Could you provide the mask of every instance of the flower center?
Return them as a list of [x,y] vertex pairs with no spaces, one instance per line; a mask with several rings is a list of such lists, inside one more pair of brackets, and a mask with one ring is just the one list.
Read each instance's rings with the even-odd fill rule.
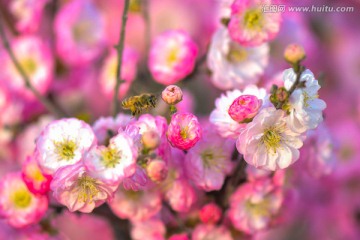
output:
[[37,65],[36,61],[32,58],[25,58],[27,59],[23,59],[20,64],[27,75],[32,75],[36,72],[37,66]]
[[131,200],[136,201],[140,199],[143,193],[140,191],[138,191],[126,190],[125,193],[128,199]]
[[81,20],[73,27],[72,32],[74,39],[80,43],[82,43],[88,45],[92,45],[96,40],[93,31],[91,30],[95,28],[94,27],[91,21],[83,20]]
[[170,51],[167,56],[167,62],[169,66],[171,66],[177,61],[179,53],[179,48],[177,47],[173,47]]
[[12,199],[14,204],[17,208],[24,208],[28,207],[31,203],[32,197],[29,191],[28,190],[23,188],[24,189],[20,189],[13,193]]
[[77,149],[77,146],[75,142],[71,140],[66,140],[62,142],[55,142],[56,152],[60,158],[60,160],[66,160],[68,161],[74,158],[75,154],[75,150]]
[[309,107],[309,101],[314,99],[318,98],[318,95],[310,96],[309,95],[306,91],[303,91],[303,93],[304,101],[303,99],[304,107]]
[[134,12],[140,12],[141,10],[141,0],[130,0],[129,11]]
[[80,201],[85,202],[89,201],[89,202],[93,201],[93,199],[99,192],[99,191],[97,187],[96,180],[88,176],[84,175],[85,176],[80,177],[77,182],[77,186],[79,187],[79,192],[78,197]]
[[261,10],[262,9],[256,8],[255,9],[251,9],[247,11],[244,15],[244,23],[245,27],[251,30],[257,30],[257,31],[261,30],[261,29],[263,25],[263,16]]
[[231,42],[229,46],[229,51],[226,57],[229,62],[236,63],[244,62],[248,57],[248,54],[245,48],[241,47],[239,44]]
[[106,148],[102,153],[102,160],[104,165],[108,168],[114,168],[116,165],[120,163],[121,157],[121,152],[115,149],[111,148]]
[[270,215],[269,208],[270,210],[270,202],[268,199],[264,199],[259,202],[255,203],[251,202],[253,201],[248,200],[245,207],[247,211],[248,211],[254,216],[266,216]]
[[206,168],[211,169],[222,172],[224,169],[224,160],[225,156],[223,156],[221,150],[215,149],[208,149],[201,153],[201,157],[203,161],[203,166]]
[[278,128],[274,127],[270,127],[264,131],[264,133],[262,137],[262,141],[265,145],[268,151],[269,150],[273,150],[274,153],[276,153],[276,151],[279,147],[281,142],[281,133]]
[[188,129],[189,131],[188,126],[185,127],[181,128],[180,135],[183,139],[187,139],[189,134],[188,133]]
[[213,165],[214,161],[214,154],[211,150],[208,150],[204,151],[201,155],[201,157],[203,161],[204,166],[207,168],[211,167]]

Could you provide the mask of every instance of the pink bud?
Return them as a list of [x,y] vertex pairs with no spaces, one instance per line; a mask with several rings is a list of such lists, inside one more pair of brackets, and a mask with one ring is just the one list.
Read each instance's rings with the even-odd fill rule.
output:
[[289,62],[290,63],[297,63],[304,59],[305,59],[306,56],[304,48],[300,45],[296,44],[291,44],[287,46],[285,50],[284,55],[285,60]]
[[166,165],[165,161],[158,159],[154,159],[156,160],[152,160],[148,165],[146,169],[147,171],[147,173],[150,179],[155,182],[161,182],[166,179],[168,171],[167,165]]
[[262,105],[262,101],[261,99],[259,100],[256,96],[250,95],[242,95],[234,100],[234,101],[229,108],[228,112],[231,118],[236,121],[240,123],[242,123],[246,122],[251,119],[257,114],[259,110]]
[[214,224],[218,222],[220,220],[221,216],[221,209],[214,203],[210,203],[202,207],[199,214],[200,216],[200,220],[204,223],[210,223]]
[[30,192],[34,194],[45,195],[50,189],[50,183],[52,179],[51,175],[44,174],[41,170],[38,164],[32,157],[28,157],[24,163],[23,162],[22,173],[22,177],[26,185]]
[[154,131],[146,131],[148,132],[143,133],[141,138],[143,145],[146,149],[154,149],[158,147],[160,143],[160,138],[158,133]]
[[177,113],[173,115],[167,131],[167,136],[168,140],[172,146],[183,150],[187,150],[194,146],[198,142],[201,137],[202,133],[200,125],[196,116],[190,113]]
[[182,102],[183,94],[181,88],[175,85],[168,85],[162,92],[162,98],[167,104],[172,105],[179,103],[181,100]]

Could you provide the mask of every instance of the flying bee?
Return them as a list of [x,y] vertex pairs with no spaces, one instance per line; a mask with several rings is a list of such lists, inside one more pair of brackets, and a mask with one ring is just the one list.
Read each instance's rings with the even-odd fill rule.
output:
[[146,93],[139,95],[130,97],[122,101],[122,108],[125,109],[129,109],[131,112],[132,116],[136,116],[140,114],[141,112],[145,110],[146,111],[150,109],[151,108],[155,108],[156,106],[157,97],[152,94]]

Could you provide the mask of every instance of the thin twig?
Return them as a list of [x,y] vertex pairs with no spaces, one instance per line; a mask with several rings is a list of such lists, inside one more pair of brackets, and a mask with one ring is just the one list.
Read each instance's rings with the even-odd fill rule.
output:
[[150,48],[151,36],[151,25],[149,13],[149,0],[143,0],[142,8],[142,12],[145,25],[145,50],[146,56],[148,53]]
[[299,66],[298,69],[298,71],[296,71],[296,79],[294,83],[291,88],[290,88],[288,92],[289,94],[289,96],[293,93],[299,84],[302,73],[304,71],[304,67],[303,66]]
[[17,70],[23,79],[25,85],[34,95],[45,107],[48,111],[55,115],[59,117],[66,117],[67,115],[62,110],[57,108],[55,105],[42,95],[40,93],[31,83],[30,79],[27,75],[25,71],[20,64],[15,55],[10,45],[5,33],[2,23],[1,19],[0,21],[0,34],[2,41],[3,45],[10,57]]
[[119,110],[119,107],[118,94],[121,83],[124,82],[121,78],[121,73],[122,59],[124,46],[125,36],[125,31],[127,19],[127,15],[129,7],[129,4],[130,0],[125,0],[123,12],[122,16],[122,20],[120,34],[118,45],[116,46],[117,52],[117,58],[116,79],[116,83],[114,91],[113,104],[114,105],[113,112],[113,116],[115,117]]

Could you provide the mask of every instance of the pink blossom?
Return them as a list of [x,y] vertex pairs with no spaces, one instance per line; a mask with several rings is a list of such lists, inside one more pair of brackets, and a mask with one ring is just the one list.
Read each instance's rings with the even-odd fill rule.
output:
[[125,190],[130,190],[135,191],[144,190],[149,181],[148,176],[147,178],[146,172],[141,166],[137,165],[136,164],[135,172],[132,176],[128,177],[123,180],[123,186]]
[[[121,72],[121,79],[126,82],[122,83],[119,89],[119,98],[123,98],[126,94],[136,76],[138,60],[139,60],[139,55],[135,49],[129,47],[125,47],[123,51],[122,63]],[[102,90],[106,97],[110,99],[112,98],[114,93],[114,88],[116,83],[117,59],[117,53],[115,50],[111,50],[108,56],[105,60],[102,68],[100,74],[100,86]]]
[[150,179],[155,182],[161,182],[166,179],[168,171],[168,170],[166,162],[160,159],[154,159],[149,162],[146,169],[147,171],[147,173]]
[[214,203],[208,203],[200,209],[199,216],[201,221],[206,224],[207,223],[215,224],[220,220],[222,213],[222,211],[219,206]]
[[177,179],[172,181],[169,185],[164,186],[169,188],[167,189],[166,190],[165,197],[166,199],[169,203],[172,209],[178,212],[188,212],[192,206],[193,206],[197,199],[197,196],[193,186],[184,178],[179,178]]
[[158,133],[154,131],[147,131],[142,134],[141,140],[143,144],[144,148],[145,149],[149,150],[153,150],[157,148],[160,144],[160,137]]
[[181,88],[175,85],[168,85],[162,92],[162,97],[163,101],[170,105],[173,105],[178,103],[182,101],[183,95]]
[[111,240],[115,239],[114,233],[111,225],[109,221],[102,217],[92,214],[80,214],[72,213],[66,210],[64,210],[61,214],[56,216],[51,223],[61,234],[63,239],[94,239]]
[[127,125],[133,121],[132,117],[129,115],[123,114],[121,113],[117,115],[115,119],[112,117],[101,117],[95,121],[92,127],[99,144],[105,145],[107,141],[111,137],[116,134],[119,130],[119,129],[124,130]]
[[56,43],[56,49],[58,54],[62,61],[68,65],[77,66],[86,64],[97,58],[103,50],[105,45],[104,22],[103,18],[96,6],[91,1],[79,0],[75,0],[65,4],[56,15],[54,29],[55,27]]
[[197,200],[197,196],[194,187],[190,184],[186,174],[183,162],[185,156],[184,152],[177,149],[173,148],[171,152],[171,156],[168,163],[168,174],[166,179],[161,186],[164,193],[165,199],[168,202],[172,209],[178,212],[188,212]]
[[58,202],[68,207],[71,212],[78,211],[86,213],[90,213],[94,208],[99,206],[112,197],[117,185],[106,184],[98,179],[90,177],[86,169],[81,162],[63,167],[56,171],[50,186],[54,197]]
[[50,189],[50,183],[52,179],[51,175],[44,174],[39,167],[37,162],[31,157],[28,157],[26,161],[23,164],[22,172],[22,176],[23,180],[30,192],[34,194],[38,194],[42,195],[47,193]]
[[227,228],[223,226],[219,226],[208,224],[199,224],[194,230],[192,234],[192,240],[205,240],[209,239],[214,240],[233,240],[233,239],[230,232]]
[[137,153],[137,149],[134,144],[130,136],[129,136],[124,132],[119,132],[118,134],[111,138],[107,147],[103,146],[97,146],[90,149],[88,153],[84,157],[83,162],[87,169],[90,176],[101,180],[106,183],[113,184],[118,184],[121,180],[134,174],[136,166]]
[[218,135],[214,130],[210,129],[211,125],[203,131],[203,137],[196,146],[189,150],[189,151],[185,158],[185,165],[189,178],[192,179],[195,185],[206,191],[220,190],[224,182],[226,175],[229,174],[232,169],[231,157],[234,146],[234,142],[231,140],[225,140]]
[[[32,84],[41,94],[45,94],[48,90],[53,78],[53,59],[48,44],[36,36],[22,36],[13,40],[11,46],[21,66],[29,78]],[[0,82],[9,88],[13,92],[18,94],[22,98],[34,100],[35,97],[32,92],[28,90],[21,75],[19,73],[9,56],[3,48],[0,52],[0,63],[3,69],[0,73]]]
[[284,57],[286,61],[293,64],[297,63],[304,59],[306,56],[304,48],[300,45],[296,44],[291,44],[287,46],[284,53]]
[[45,213],[48,208],[48,200],[46,196],[37,196],[31,193],[27,188],[22,178],[20,173],[9,173],[3,177],[0,183],[0,216],[6,219],[9,225],[18,228],[22,227],[38,222],[42,217]]
[[145,240],[143,239],[150,240],[165,240],[165,236],[166,230],[164,223],[161,220],[157,219],[150,219],[146,221],[136,222],[134,222],[131,231],[131,236],[133,240]]
[[196,116],[190,113],[177,113],[172,116],[171,121],[167,131],[167,137],[169,141],[172,146],[183,150],[187,150],[193,147],[199,140],[201,138],[202,132],[200,125]]
[[197,45],[185,31],[175,30],[170,30],[163,33],[156,38],[153,43],[150,50],[148,64],[155,81],[165,85],[173,84],[184,78],[193,71],[198,51]]
[[72,118],[67,119],[62,119],[54,121],[46,126],[36,141],[35,158],[44,172],[48,174],[52,174],[61,167],[77,163],[82,159],[86,151],[96,144],[96,138],[90,126],[84,122],[80,120]]
[[257,46],[265,42],[267,42],[275,38],[278,33],[280,29],[281,17],[281,11],[273,12],[269,14],[262,9],[266,6],[270,6],[278,2],[275,0],[235,0],[232,5],[231,8],[232,11],[228,27],[230,34],[231,38],[235,41],[245,46]]
[[148,190],[138,191],[126,190],[120,187],[115,194],[114,198],[109,202],[109,205],[114,214],[120,218],[124,219],[128,219],[132,221],[144,221],[150,218],[159,212],[162,206],[160,193],[155,190]]
[[262,100],[253,95],[242,95],[237,98],[234,101],[230,106],[228,112],[229,114],[232,119],[238,122],[242,122],[251,120],[258,112],[260,108],[262,105]]
[[234,192],[230,199],[230,219],[234,227],[239,230],[251,234],[264,230],[269,228],[278,214],[283,201],[283,195],[281,189],[273,184],[269,179],[252,182],[249,182],[242,185]]
[[39,0],[35,1],[31,0],[12,0],[9,7],[11,12],[15,17],[17,21],[16,23],[16,27],[20,32],[24,32],[29,33],[35,32],[38,30],[42,20],[44,7],[49,0]]

